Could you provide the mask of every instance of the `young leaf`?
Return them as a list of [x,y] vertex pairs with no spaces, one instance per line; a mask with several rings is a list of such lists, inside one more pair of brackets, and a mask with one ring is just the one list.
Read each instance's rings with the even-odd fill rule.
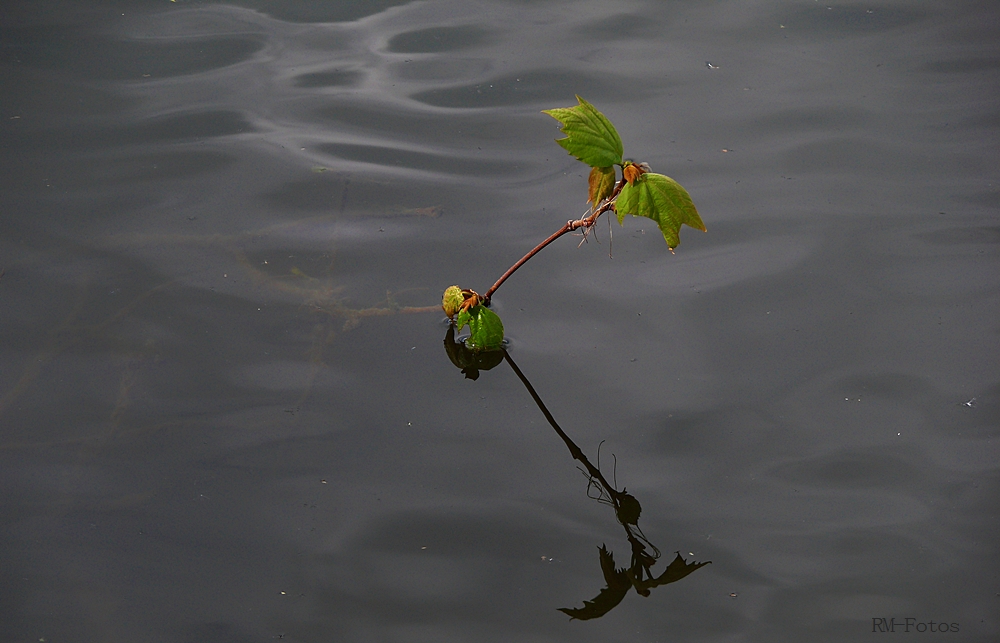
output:
[[589,188],[589,194],[588,203],[595,207],[613,193],[616,181],[616,177],[614,166],[607,167],[593,167],[588,178]]
[[657,223],[671,251],[680,243],[679,228],[684,224],[702,231],[706,229],[687,191],[674,180],[666,176],[650,172],[646,172],[637,177],[634,184],[626,184],[617,197],[615,207],[620,224],[626,214],[648,217]]
[[579,105],[574,107],[543,110],[543,113],[550,115],[564,125],[560,128],[567,137],[555,140],[574,157],[592,167],[603,168],[622,164],[623,147],[620,137],[608,119],[589,103],[577,96]]
[[472,315],[469,310],[461,310],[455,320],[456,326],[456,332],[461,331],[465,326],[469,324],[472,318]]
[[649,167],[648,164],[644,163],[637,164],[627,159],[623,164],[623,178],[627,181],[629,185],[633,185],[641,175],[649,171]]
[[470,336],[465,342],[471,349],[478,351],[483,350],[487,351],[501,349],[503,343],[504,333],[502,322],[494,312],[482,305],[477,305],[460,312],[456,320],[456,330],[460,331],[467,323],[470,329]]

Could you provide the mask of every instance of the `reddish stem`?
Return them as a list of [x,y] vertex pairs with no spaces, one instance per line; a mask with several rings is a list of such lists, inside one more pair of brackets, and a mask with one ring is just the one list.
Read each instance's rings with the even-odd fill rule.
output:
[[508,269],[482,297],[483,302],[488,305],[492,296],[499,287],[520,267],[541,250],[565,234],[580,228],[590,228],[595,224],[600,215],[614,208],[614,201],[627,181],[623,178],[617,184],[611,196],[606,199],[599,208],[589,215],[581,219],[568,221],[562,227],[539,244]]

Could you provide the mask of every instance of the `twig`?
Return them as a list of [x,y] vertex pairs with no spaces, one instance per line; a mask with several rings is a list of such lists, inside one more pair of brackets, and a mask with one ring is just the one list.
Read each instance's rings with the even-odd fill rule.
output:
[[[546,419],[567,446],[573,458],[583,464],[590,478],[597,480],[606,491],[613,501],[623,493],[619,491],[606,480],[600,470],[591,463],[580,448],[560,427],[526,377],[510,356],[506,349],[502,349],[504,358],[525,387],[542,412]],[[619,505],[613,502],[617,511]]]
[[614,202],[626,182],[624,178],[619,181],[611,195],[605,199],[593,213],[581,219],[567,221],[562,227],[539,244],[508,269],[497,281],[481,298],[484,303],[488,305],[493,294],[515,271],[541,250],[565,234],[581,228],[590,229],[604,212],[614,209]]

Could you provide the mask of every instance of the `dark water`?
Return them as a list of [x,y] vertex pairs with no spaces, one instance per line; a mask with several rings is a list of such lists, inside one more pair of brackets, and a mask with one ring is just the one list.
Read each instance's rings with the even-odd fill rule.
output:
[[[858,641],[910,630],[922,640],[990,641],[999,635],[998,534],[1000,147],[1000,11],[992,2],[319,2],[268,0],[225,2],[7,2],[0,14],[0,347],[0,641]],[[555,145],[556,123],[539,110],[572,105],[578,93],[616,124],[629,155],[677,179],[691,192],[710,232],[686,230],[673,256],[650,221],[631,219],[577,249],[580,238],[564,238],[530,261],[493,298],[506,326],[511,356],[566,434],[608,478],[641,502],[641,532],[662,554],[651,570],[658,575],[675,556],[713,563],[644,597],[632,591],[603,618],[573,622],[556,608],[581,608],[603,585],[598,546],[628,566],[628,537],[553,429],[507,362],[466,380],[442,350],[447,327],[439,311],[425,312],[453,282],[483,291],[527,249],[585,209],[585,169]]]

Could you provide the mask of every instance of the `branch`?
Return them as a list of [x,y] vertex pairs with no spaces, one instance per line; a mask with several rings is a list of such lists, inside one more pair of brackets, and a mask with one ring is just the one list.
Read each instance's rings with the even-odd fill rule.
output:
[[595,224],[600,215],[614,208],[614,202],[627,181],[623,177],[616,186],[612,194],[608,197],[588,216],[580,219],[567,221],[562,227],[539,244],[508,269],[497,281],[481,298],[484,303],[488,305],[493,294],[515,271],[541,250],[565,234],[581,228],[589,229]]

